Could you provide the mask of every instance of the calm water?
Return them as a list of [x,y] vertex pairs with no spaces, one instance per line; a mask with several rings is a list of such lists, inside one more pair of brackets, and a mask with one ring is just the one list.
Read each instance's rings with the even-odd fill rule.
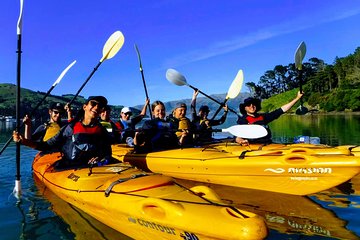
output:
[[[265,218],[270,230],[268,239],[360,239],[360,176],[357,176],[348,183],[336,188],[306,197],[302,197],[235,188],[216,185],[211,185],[224,200],[241,208],[255,212]],[[48,192],[44,195],[42,191],[42,185],[34,182],[31,169],[31,163],[36,151],[22,146],[21,167],[23,195],[20,205],[12,194],[15,178],[15,145],[11,144],[0,157],[1,166],[0,171],[0,194],[1,198],[0,207],[0,228],[2,240],[13,239],[127,239],[126,237],[105,226],[85,213],[71,206]],[[360,116],[341,115],[337,116],[284,116],[271,124],[275,142],[292,142],[293,138],[299,135],[316,136],[321,138],[321,143],[333,145],[360,145]],[[10,137],[13,126],[0,122],[0,147]],[[234,124],[237,120],[229,118],[224,128]]]

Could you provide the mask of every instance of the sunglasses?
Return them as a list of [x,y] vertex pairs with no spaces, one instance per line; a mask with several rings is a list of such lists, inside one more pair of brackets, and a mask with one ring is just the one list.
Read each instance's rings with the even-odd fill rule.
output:
[[104,106],[100,103],[94,100],[90,100],[89,103],[91,106],[92,107],[98,106],[98,108],[102,109],[106,106]]
[[126,112],[128,113],[124,113],[122,114],[131,116],[133,114],[130,112]]
[[53,113],[57,115],[58,114],[60,114],[60,112],[56,110],[52,110]]

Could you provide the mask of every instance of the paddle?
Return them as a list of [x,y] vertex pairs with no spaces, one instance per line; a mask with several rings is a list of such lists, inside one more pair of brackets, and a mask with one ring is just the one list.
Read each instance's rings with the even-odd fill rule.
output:
[[[200,90],[188,84],[184,76],[174,69],[168,69],[166,73],[166,76],[167,80],[175,84],[176,85],[181,86],[185,85],[188,86],[194,90],[199,92],[208,98],[222,106],[222,103],[217,100],[206,94]],[[234,110],[230,108],[229,109],[230,111],[236,114],[238,113]]]
[[[21,58],[21,52],[22,54],[21,45],[22,23],[23,4],[23,0],[20,0],[20,12],[17,24],[17,78],[16,99],[16,130],[18,131],[20,128],[20,92],[21,86],[20,88]],[[16,142],[16,173],[15,186],[13,190],[13,192],[14,196],[18,199],[20,199],[21,193],[20,171],[20,142]]]
[[244,72],[240,69],[237,74],[235,78],[229,88],[228,92],[224,101],[219,107],[213,116],[210,121],[215,119],[216,116],[220,111],[223,106],[225,106],[226,102],[230,99],[232,99],[236,98],[239,94],[241,90],[243,83],[244,78],[243,73]]
[[212,132],[226,132],[238,137],[249,139],[254,139],[263,137],[267,135],[268,133],[264,126],[253,124],[246,124],[244,125],[234,125],[228,128],[224,129],[211,129]]
[[[252,139],[260,138],[266,136],[268,133],[266,129],[266,128],[261,125],[251,124],[246,124],[242,125],[234,125],[228,128],[222,129],[207,129],[203,130],[204,132],[208,131],[213,132],[224,132],[229,133],[237,137]],[[136,130],[131,130],[136,132],[145,131],[143,132],[149,131],[153,131],[150,129],[134,129]],[[170,133],[171,131],[176,132],[180,132],[184,130],[179,129],[169,129]],[[115,130],[121,132],[127,131],[129,130]]]
[[[43,97],[38,103],[35,108],[34,107],[29,116],[30,117],[35,113],[46,98],[51,92],[55,87],[62,79],[67,72],[76,62],[76,60],[74,61],[64,69],[57,79],[53,84],[51,87]],[[0,156],[2,154],[4,150],[5,150],[12,140],[12,137],[10,137],[3,147],[0,152]],[[19,128],[15,129],[18,131],[23,127],[24,123],[22,123]]]
[[[141,60],[140,53],[136,44],[134,44],[135,50],[136,50],[139,62],[139,66],[142,78],[145,94],[147,99],[149,99],[149,98],[148,94],[145,80],[143,71],[142,64]],[[150,104],[148,104],[149,113],[150,115],[150,119],[152,119],[152,114]]]
[[96,66],[82,85],[75,95],[68,104],[70,106],[90,79],[97,70],[104,60],[106,60],[110,59],[116,55],[116,54],[120,49],[123,45],[125,40],[123,35],[120,31],[116,31],[109,37],[105,44],[103,48],[103,55],[99,62]]
[[[299,90],[302,94],[302,62],[305,56],[306,52],[306,46],[304,42],[301,42],[297,49],[295,53],[295,66],[298,71],[299,85]],[[300,105],[297,109],[296,112],[296,114],[301,115],[307,114],[308,110],[307,108],[303,106],[303,101],[301,97],[300,101]]]

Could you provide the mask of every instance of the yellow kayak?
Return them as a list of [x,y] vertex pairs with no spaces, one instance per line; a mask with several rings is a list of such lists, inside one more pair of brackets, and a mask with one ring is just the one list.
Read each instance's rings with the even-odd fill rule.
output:
[[46,154],[39,153],[35,158],[33,164],[33,170],[36,177],[49,189],[62,199],[112,228],[135,239],[264,239],[267,235],[267,228],[263,218],[253,213],[241,210],[223,203],[213,190],[204,186],[198,186],[188,189],[176,183],[172,178],[157,174],[146,173],[132,167],[128,164],[119,163],[93,168],[64,169],[60,170],[54,167],[54,163],[61,158],[60,153]]
[[125,162],[129,162],[133,165],[155,172],[160,173],[177,178],[254,189],[297,195],[306,195],[322,191],[338,185],[352,178],[360,172],[360,158],[353,155],[348,147],[334,147],[298,144],[291,145],[273,144],[266,146],[255,145],[248,147],[243,147],[233,143],[220,143],[198,148],[177,149],[141,154],[133,153],[131,149],[123,145],[113,145],[113,157]]
[[[332,211],[311,200],[315,198],[322,200],[319,196],[327,196],[332,198],[327,202],[334,206],[339,207],[346,204],[351,205],[354,207],[360,206],[356,201],[350,201],[351,195],[342,195],[333,188],[331,190],[334,194],[324,191],[314,195],[310,195],[312,199],[307,196],[300,196],[249,189],[213,184],[205,184],[215,191],[223,201],[230,203],[239,208],[254,212],[263,217],[266,221],[267,225],[271,230],[275,230],[281,233],[289,234],[289,239],[296,239],[292,234],[301,234],[303,239],[318,239],[309,237],[315,235],[324,237],[326,239],[359,239],[351,230],[347,229],[348,223]],[[200,183],[197,182],[178,179],[181,184],[190,188]],[[354,177],[351,181],[352,185],[357,184],[353,181],[358,177]]]

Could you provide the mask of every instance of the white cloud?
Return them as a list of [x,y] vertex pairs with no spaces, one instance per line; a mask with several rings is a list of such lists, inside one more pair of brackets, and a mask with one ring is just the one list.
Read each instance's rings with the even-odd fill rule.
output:
[[167,60],[164,65],[167,66],[171,66],[175,67],[188,64],[194,62],[205,60],[217,56],[235,51],[258,43],[262,41],[283,35],[296,32],[303,30],[312,28],[323,24],[337,21],[351,17],[360,14],[360,9],[353,9],[346,11],[333,13],[332,11],[325,13],[312,14],[312,16],[307,15],[279,24],[250,33],[246,35],[237,36],[232,39],[213,43],[204,48],[194,50],[174,57]]

